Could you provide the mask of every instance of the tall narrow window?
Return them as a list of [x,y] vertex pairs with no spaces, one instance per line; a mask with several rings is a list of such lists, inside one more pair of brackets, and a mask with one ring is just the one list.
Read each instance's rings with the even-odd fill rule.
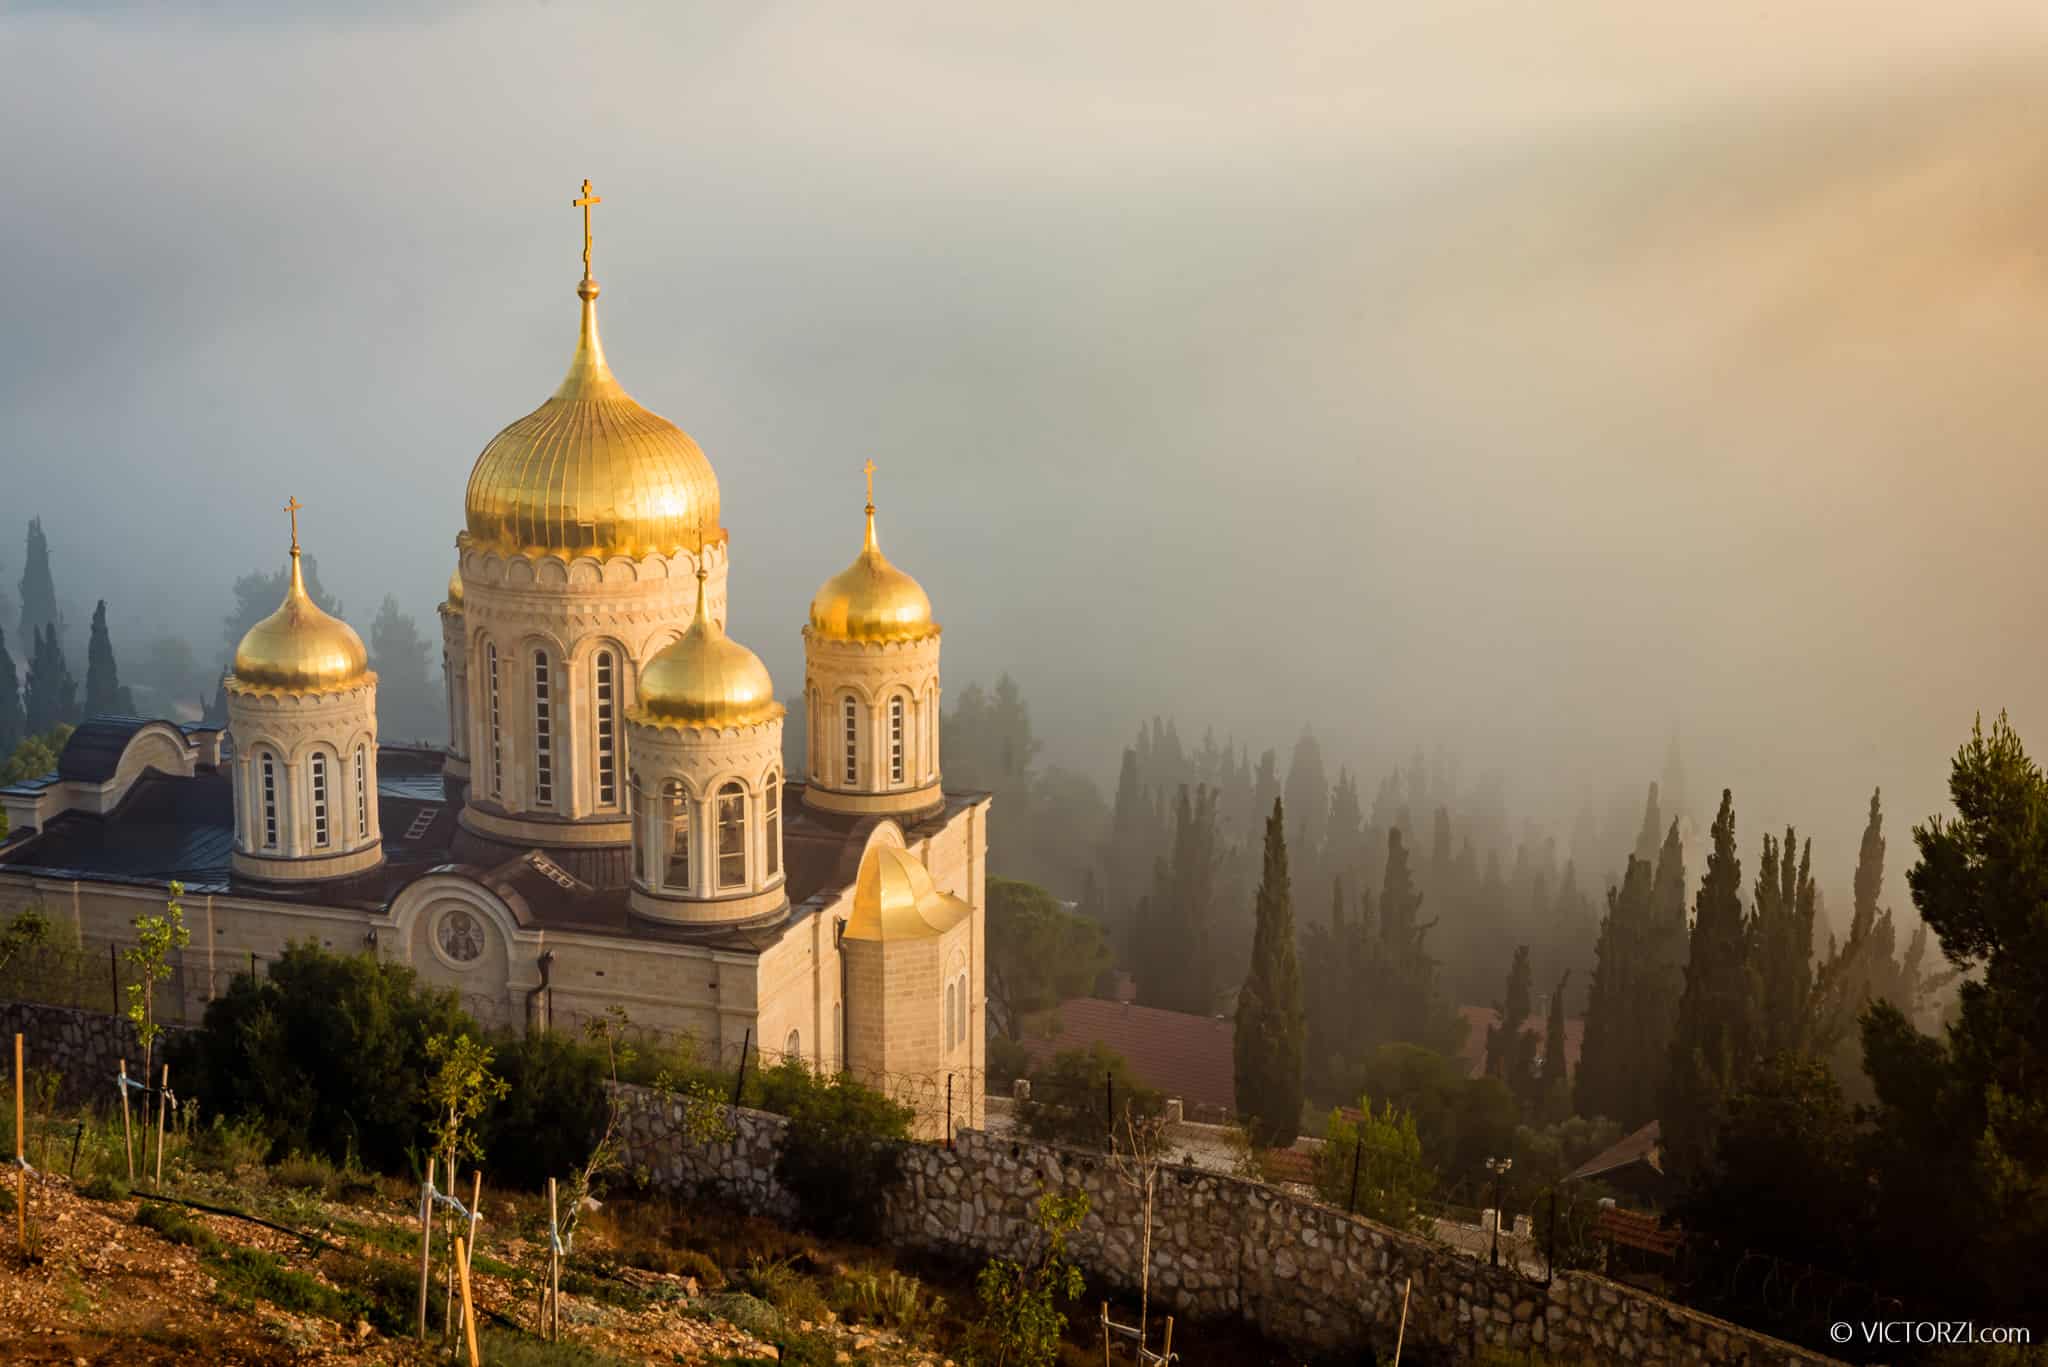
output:
[[957,1043],[966,1044],[968,1037],[968,981],[966,973],[962,973],[957,980],[957,1006],[958,1012]]
[[313,841],[315,848],[326,848],[329,844],[328,772],[326,755],[315,752],[309,762]]
[[949,1053],[955,1046],[955,1030],[957,983],[949,982],[945,988],[944,1046]]
[[267,849],[277,849],[279,834],[276,767],[274,756],[266,751],[260,756],[263,818],[264,826],[263,846]]
[[535,747],[534,795],[536,805],[549,806],[553,801],[552,726],[553,712],[549,661],[545,651],[537,651],[534,656],[533,696],[534,701]]
[[743,886],[746,882],[746,793],[740,782],[730,781],[718,790],[716,801],[717,875],[720,889]]
[[687,891],[691,889],[691,876],[689,802],[686,792],[678,784],[670,783],[664,789],[669,852],[665,886],[672,890]]
[[843,781],[849,788],[857,782],[858,739],[859,719],[856,700],[849,696],[843,700],[843,742],[844,746]]
[[924,773],[927,780],[936,777],[939,733],[937,692],[935,688],[927,690],[923,713],[923,739]]
[[644,885],[652,885],[653,844],[643,826],[645,803],[637,773],[630,773],[628,780],[629,817],[634,858],[634,871],[636,880]]
[[764,848],[764,876],[771,878],[780,873],[781,839],[779,815],[782,782],[779,773],[771,773],[765,782],[763,804]]
[[358,840],[367,839],[369,832],[368,816],[369,812],[367,745],[360,743],[355,750],[353,772],[354,781],[357,834]]
[[899,695],[889,699],[888,725],[889,729],[889,776],[891,784],[899,784],[904,781],[906,768],[906,729],[905,700]]
[[617,803],[616,716],[616,669],[614,653],[602,649],[595,657],[595,695],[597,802],[602,807],[615,807]]
[[492,643],[486,646],[489,738],[490,790],[493,797],[503,798],[502,739],[500,700],[500,673],[497,647]]
[[785,1060],[799,1060],[801,1056],[801,1042],[800,1031],[792,1030],[786,1039]]

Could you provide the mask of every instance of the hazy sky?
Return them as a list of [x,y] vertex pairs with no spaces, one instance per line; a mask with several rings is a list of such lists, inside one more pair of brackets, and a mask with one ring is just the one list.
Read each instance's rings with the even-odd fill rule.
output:
[[808,594],[858,548],[861,460],[877,459],[884,546],[927,584],[946,626],[949,688],[1012,671],[1054,740],[1049,757],[1113,780],[1116,750],[1150,710],[1284,747],[1307,717],[1368,780],[1420,743],[1507,771],[1514,807],[1562,826],[1584,796],[1653,777],[1676,724],[1696,796],[1735,786],[1747,867],[1764,826],[1800,822],[1839,907],[1870,786],[1888,790],[1897,902],[1910,822],[1941,804],[1946,762],[1976,711],[2004,709],[2048,752],[2048,636],[2039,629],[2048,203],[2048,6],[2005,0],[1970,4],[1430,4],[914,6],[871,4],[471,8],[420,20],[224,4],[191,21],[106,4],[0,16],[0,296],[1,582],[20,575],[20,522],[43,514],[67,601],[109,596],[128,639],[155,622],[213,644],[234,575],[281,561],[285,495],[304,499],[306,538],[360,630],[388,590],[431,627],[475,453],[556,384],[574,342],[578,179],[594,179],[606,344],[622,382],[699,439],[718,471],[734,547],[733,626],[793,691]]

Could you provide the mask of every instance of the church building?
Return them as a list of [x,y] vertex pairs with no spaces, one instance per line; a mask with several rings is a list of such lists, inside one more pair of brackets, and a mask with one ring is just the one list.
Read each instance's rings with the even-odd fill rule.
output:
[[0,790],[12,833],[0,847],[0,919],[37,904],[84,947],[121,939],[181,881],[191,941],[175,979],[189,1020],[251,962],[299,941],[406,962],[491,1028],[567,1028],[621,1006],[639,1029],[691,1037],[703,1056],[735,1063],[745,1049],[867,1079],[917,1106],[921,1133],[981,1124],[987,794],[947,792],[940,767],[940,629],[924,589],[880,550],[871,463],[863,539],[851,564],[822,583],[802,625],[804,774],[784,773],[785,709],[760,658],[726,632],[731,559],[713,466],[690,435],[633,400],[610,371],[599,336],[587,183],[579,329],[566,378],[545,402],[492,437],[474,463],[441,622],[451,742],[445,750],[379,746],[376,679],[360,636],[306,594],[293,499],[288,588],[277,611],[248,631],[232,659],[225,729],[134,718],[92,718],[76,730],[52,774]]

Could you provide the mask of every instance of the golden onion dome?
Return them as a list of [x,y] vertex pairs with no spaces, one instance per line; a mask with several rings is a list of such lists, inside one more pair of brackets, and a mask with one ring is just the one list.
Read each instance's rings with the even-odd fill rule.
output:
[[551,399],[492,438],[475,463],[466,492],[466,525],[471,544],[503,554],[640,555],[702,549],[699,527],[719,528],[719,492],[713,468],[695,441],[670,421],[640,406],[619,384],[606,364],[596,317],[597,282],[586,277],[577,290],[583,302],[580,338],[567,375]]
[[459,565],[456,569],[451,572],[447,593],[447,602],[450,607],[457,609],[462,608],[464,601],[464,588]]
[[288,589],[279,608],[245,633],[234,654],[230,684],[239,690],[304,693],[344,690],[373,680],[364,643],[350,626],[319,608],[306,591],[301,568],[301,554],[294,529]]
[[866,510],[865,546],[852,564],[821,587],[810,605],[809,622],[814,634],[830,640],[869,643],[901,642],[924,639],[938,632],[928,595],[913,577],[892,565],[880,551],[875,528],[875,509],[871,491]]
[[704,571],[700,568],[696,614],[683,636],[657,653],[643,669],[632,719],[645,725],[711,729],[752,726],[780,718],[786,709],[775,697],[771,677],[763,662],[751,651],[728,636],[706,611]]
[[972,907],[963,900],[938,890],[924,864],[906,849],[877,842],[866,851],[856,877],[852,910],[843,938],[881,942],[933,938],[944,934],[972,914]]

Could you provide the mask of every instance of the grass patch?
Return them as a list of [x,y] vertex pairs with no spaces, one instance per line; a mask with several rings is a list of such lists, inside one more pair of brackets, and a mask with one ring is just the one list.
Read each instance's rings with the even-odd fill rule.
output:
[[135,1222],[138,1226],[155,1231],[170,1241],[196,1249],[203,1255],[219,1257],[229,1248],[209,1229],[192,1220],[176,1207],[144,1201],[136,1213]]
[[564,1293],[589,1298],[620,1309],[636,1313],[648,1304],[649,1298],[637,1288],[605,1276],[601,1272],[585,1267],[564,1266],[561,1275],[561,1288]]
[[364,1298],[337,1290],[304,1273],[285,1267],[277,1256],[257,1250],[237,1247],[213,1262],[222,1295],[232,1302],[266,1301],[290,1312],[313,1314],[341,1324],[351,1324],[358,1318],[364,1318],[371,1307]]
[[943,1298],[928,1292],[918,1278],[892,1269],[863,1269],[838,1280],[832,1288],[832,1305],[845,1318],[893,1329],[914,1332],[928,1328],[944,1318],[947,1306]]
[[481,1358],[495,1367],[629,1367],[624,1361],[568,1340],[550,1342],[524,1334],[494,1327],[480,1333],[479,1347]]
[[770,1304],[787,1321],[823,1322],[830,1312],[830,1308],[809,1276],[797,1268],[794,1258],[773,1259],[757,1259],[734,1280],[735,1288]]
[[334,1193],[340,1186],[341,1174],[331,1162],[319,1156],[294,1153],[270,1169],[272,1179],[280,1185],[289,1189],[325,1196]]

